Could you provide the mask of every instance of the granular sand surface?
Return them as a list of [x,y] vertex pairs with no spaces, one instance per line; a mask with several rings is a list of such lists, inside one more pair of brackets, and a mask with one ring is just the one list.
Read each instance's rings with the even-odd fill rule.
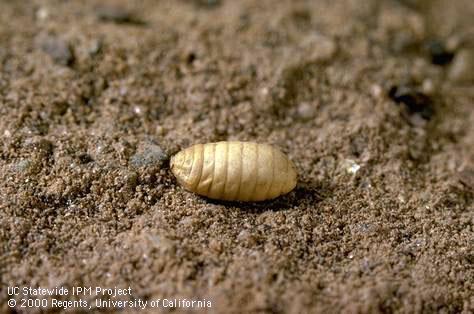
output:
[[[121,300],[187,299],[212,301],[212,308],[148,308],[142,312],[289,313],[474,313],[474,109],[474,24],[474,2],[470,0],[338,1],[165,0],[159,1],[37,1],[0,1],[0,312],[39,312],[39,308],[20,308],[21,294],[15,309],[7,306],[7,287],[76,287],[131,288],[132,294]],[[169,169],[169,156],[192,144],[222,140],[247,140],[275,144],[293,160],[299,172],[299,183],[292,193],[272,201],[245,204],[210,201],[179,188]],[[67,296],[56,299],[94,301],[98,296]],[[92,311],[112,311],[119,309],[94,307]],[[48,308],[47,312],[59,312],[62,308]]]

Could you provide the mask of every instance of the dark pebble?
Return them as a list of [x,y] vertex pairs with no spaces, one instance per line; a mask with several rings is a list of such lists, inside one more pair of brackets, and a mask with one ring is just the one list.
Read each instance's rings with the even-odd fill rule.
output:
[[432,63],[438,65],[445,65],[451,62],[452,61],[454,57],[454,53],[447,50],[444,44],[440,41],[436,40],[433,40],[427,43],[427,50],[430,56],[431,60]]
[[398,103],[402,103],[406,106],[410,113],[414,114],[414,113],[418,114],[425,119],[428,120],[432,117],[434,113],[432,101],[430,97],[423,93],[417,90],[415,87],[407,85],[392,86],[388,94],[391,99]]
[[66,66],[69,66],[73,64],[75,58],[72,50],[69,44],[64,40],[60,38],[52,36],[47,36],[40,39],[40,45],[41,49],[51,57],[55,63]]

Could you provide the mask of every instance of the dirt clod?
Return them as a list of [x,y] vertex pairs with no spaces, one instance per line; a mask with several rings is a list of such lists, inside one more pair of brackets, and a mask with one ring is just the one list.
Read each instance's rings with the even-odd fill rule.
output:
[[151,166],[157,166],[161,165],[164,161],[168,159],[169,157],[165,151],[159,146],[155,144],[149,142],[140,143],[136,153],[131,157],[130,161],[132,165],[136,167]]

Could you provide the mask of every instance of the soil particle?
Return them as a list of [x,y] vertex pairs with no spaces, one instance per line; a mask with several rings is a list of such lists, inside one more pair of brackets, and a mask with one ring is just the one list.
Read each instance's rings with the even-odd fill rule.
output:
[[308,121],[314,118],[317,113],[317,106],[311,103],[307,102],[303,102],[298,105],[297,110],[297,117],[302,120],[304,121]]
[[31,168],[32,164],[31,160],[27,159],[23,159],[14,164],[13,167],[14,170],[20,172],[24,172]]
[[167,153],[159,146],[150,142],[141,142],[138,147],[137,152],[131,157],[130,162],[134,167],[154,166],[158,166],[162,165],[164,161],[166,161],[169,157]]
[[87,51],[90,56],[94,56],[96,55],[102,50],[103,46],[103,41],[100,39],[93,39],[88,46]]
[[458,177],[460,181],[461,182],[467,187],[471,189],[474,193],[474,169],[470,168],[467,168],[458,173]]
[[47,35],[45,36],[40,36],[38,39],[38,43],[41,49],[51,57],[53,61],[61,65],[65,66],[69,66],[73,64],[75,58],[73,51],[71,47],[67,41],[59,37],[51,35]]
[[311,34],[303,39],[301,46],[302,59],[306,62],[310,63],[314,63],[330,61],[335,55],[337,51],[337,46],[336,42],[329,37],[318,34]]
[[450,67],[448,75],[450,79],[456,82],[465,83],[474,82],[474,49],[461,49],[456,55]]
[[50,14],[49,10],[48,9],[44,7],[41,7],[37,9],[36,14],[36,18],[41,21],[47,20]]

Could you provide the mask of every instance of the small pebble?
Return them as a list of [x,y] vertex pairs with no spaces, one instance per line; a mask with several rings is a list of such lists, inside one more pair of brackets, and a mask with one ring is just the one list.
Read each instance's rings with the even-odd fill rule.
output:
[[474,81],[474,51],[472,50],[465,49],[458,52],[455,57],[449,69],[448,76],[450,79],[456,82],[470,82]]
[[383,91],[382,87],[378,84],[373,84],[370,89],[370,91],[371,95],[375,98],[380,98],[382,96],[383,92]]
[[334,57],[337,51],[337,47],[336,42],[329,37],[323,35],[317,34],[312,34],[304,38],[302,43],[301,48],[303,55],[302,57],[309,62],[313,62],[314,63],[319,62],[323,62],[328,61]]
[[29,169],[32,164],[32,162],[28,159],[22,159],[13,165],[13,168],[18,172],[24,172]]
[[400,203],[404,203],[402,204],[406,203],[406,200],[404,196],[402,195],[398,195],[398,197],[397,197]]
[[137,167],[148,166],[161,165],[164,161],[168,159],[168,155],[166,153],[161,147],[157,145],[152,143],[147,142],[145,143],[141,143],[138,148],[136,153],[131,157],[130,161],[133,166]]
[[455,51],[459,49],[463,41],[463,35],[461,34],[457,34],[450,36],[446,41],[446,48],[450,51]]
[[420,130],[425,127],[427,123],[427,119],[423,118],[422,116],[418,114],[414,114],[409,117],[409,120],[410,124],[416,127]]
[[52,36],[46,36],[39,39],[39,44],[41,49],[51,57],[55,63],[57,63],[61,65],[68,66],[72,65],[74,61],[74,55],[72,50],[69,44],[64,40],[58,37]]
[[425,79],[422,84],[422,88],[421,88],[424,93],[428,94],[432,94],[435,90],[435,86],[434,82],[430,79]]
[[166,133],[166,129],[163,126],[159,125],[156,128],[156,134],[160,136],[162,136]]
[[103,44],[102,40],[98,39],[94,39],[96,40],[92,40],[89,46],[87,52],[88,50],[89,55],[92,56],[97,54],[101,51]]
[[316,114],[316,110],[315,106],[308,102],[303,102],[299,104],[297,108],[297,115],[300,119],[304,121],[308,121],[314,118]]
[[49,16],[49,12],[47,8],[41,7],[36,12],[36,18],[39,20],[46,20]]
[[355,162],[355,161],[350,159],[346,159],[345,161],[344,159],[344,167],[347,173],[354,174],[356,174],[359,170],[361,167],[360,165]]

